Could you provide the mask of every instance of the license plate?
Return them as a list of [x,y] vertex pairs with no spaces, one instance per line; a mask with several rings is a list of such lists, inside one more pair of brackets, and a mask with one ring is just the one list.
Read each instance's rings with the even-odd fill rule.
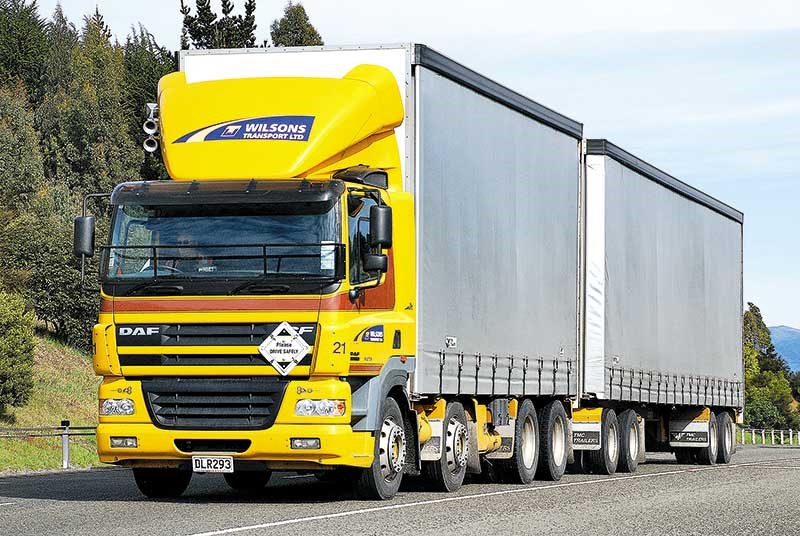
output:
[[234,471],[233,456],[192,456],[192,466],[193,472],[206,473],[233,473]]

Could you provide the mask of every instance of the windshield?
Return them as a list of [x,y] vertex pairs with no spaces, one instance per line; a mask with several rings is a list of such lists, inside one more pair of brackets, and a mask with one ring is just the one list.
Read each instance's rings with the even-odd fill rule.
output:
[[153,280],[250,280],[313,279],[329,281],[337,277],[337,267],[343,259],[338,203],[293,202],[289,203],[186,204],[156,205],[125,204],[117,206],[112,227],[111,243],[104,253],[104,281],[120,283]]

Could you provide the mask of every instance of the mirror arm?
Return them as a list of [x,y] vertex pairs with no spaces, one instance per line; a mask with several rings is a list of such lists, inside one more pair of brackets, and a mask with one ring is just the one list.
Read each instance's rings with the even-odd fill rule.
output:
[[355,303],[361,296],[366,290],[376,288],[381,285],[381,279],[386,272],[378,271],[378,275],[375,281],[370,285],[364,285],[353,288],[348,292],[348,296],[351,302],[351,303]]
[[[103,198],[107,197],[110,198],[112,194],[110,193],[100,193],[86,194],[83,199],[82,208],[82,215],[83,217],[87,216],[88,207],[88,203],[89,199],[94,198]],[[93,289],[87,289],[85,282],[85,263],[86,257],[83,253],[81,256],[81,277],[80,282],[82,290],[86,291],[89,290],[95,290]]]
[[82,206],[82,216],[86,217],[88,209],[88,202],[90,198],[98,198],[111,197],[112,193],[95,193],[91,194],[84,195]]

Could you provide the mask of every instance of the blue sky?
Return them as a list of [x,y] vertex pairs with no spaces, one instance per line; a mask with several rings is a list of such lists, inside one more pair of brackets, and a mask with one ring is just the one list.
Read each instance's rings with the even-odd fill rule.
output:
[[[327,44],[420,41],[552,108],[584,123],[586,136],[607,138],[638,156],[745,212],[745,300],[758,303],[769,325],[800,325],[800,3],[790,0],[722,0],[651,2],[636,0],[577,0],[562,3],[497,0],[490,2],[472,0],[450,1],[308,0],[303,3]],[[63,11],[76,24],[97,5],[121,42],[131,26],[141,21],[165,47],[176,49],[180,30],[179,0],[62,0]],[[280,15],[284,0],[257,1],[258,41],[267,37],[269,22]],[[39,0],[43,15],[51,14],[57,0]],[[238,11],[245,0],[235,0]]]

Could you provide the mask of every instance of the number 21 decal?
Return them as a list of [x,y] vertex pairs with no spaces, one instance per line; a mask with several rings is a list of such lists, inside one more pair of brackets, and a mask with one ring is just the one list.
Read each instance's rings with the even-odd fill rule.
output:
[[333,353],[336,354],[342,354],[346,353],[346,344],[343,342],[334,342],[334,348]]

